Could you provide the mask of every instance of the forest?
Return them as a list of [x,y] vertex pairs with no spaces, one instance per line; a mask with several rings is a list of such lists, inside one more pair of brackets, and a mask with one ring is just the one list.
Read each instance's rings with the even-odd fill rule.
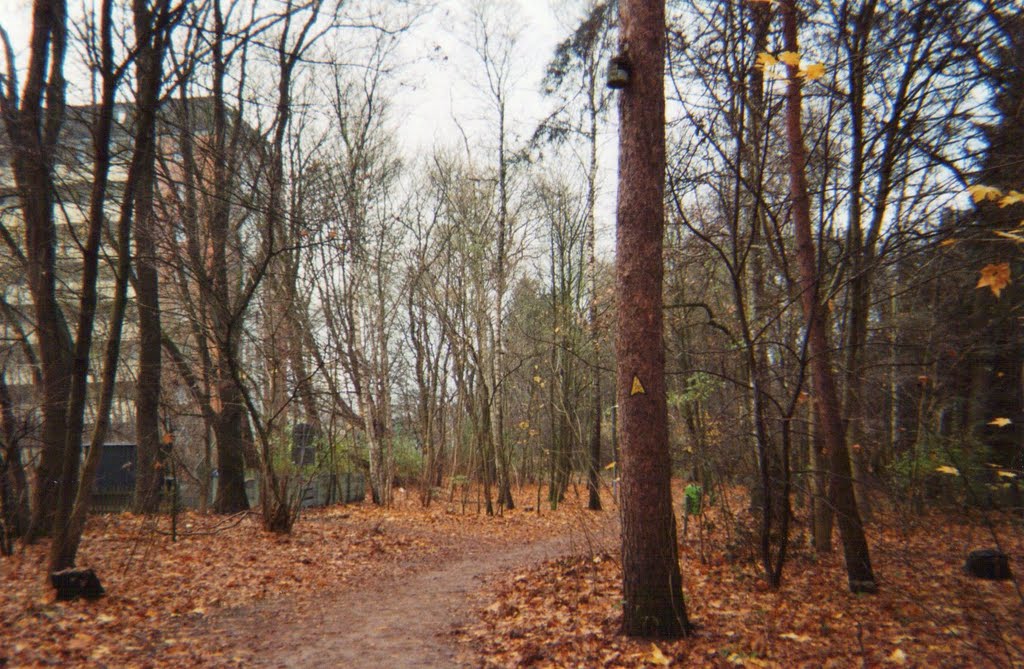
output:
[[395,666],[1019,666],[1024,663],[1024,497],[1024,288],[1024,10],[1011,0],[112,0],[25,0],[0,17],[0,582],[0,666],[242,666],[309,661]]

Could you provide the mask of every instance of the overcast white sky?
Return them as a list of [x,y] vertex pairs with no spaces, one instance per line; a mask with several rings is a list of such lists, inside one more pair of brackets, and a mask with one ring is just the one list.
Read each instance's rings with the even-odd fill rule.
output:
[[[434,9],[426,13],[403,40],[402,57],[412,64],[403,69],[401,95],[394,106],[403,119],[398,130],[412,151],[458,137],[454,119],[470,126],[485,102],[473,89],[471,79],[480,73],[479,63],[467,45],[463,30],[468,25],[471,7],[488,5],[508,5],[521,21],[520,26],[509,26],[517,35],[517,74],[511,102],[515,125],[532,126],[542,117],[546,105],[538,91],[546,62],[565,29],[558,24],[552,4],[572,5],[574,0],[438,0]],[[8,33],[21,66],[28,42],[32,0],[0,0],[0,24]]]
[[[444,142],[460,136],[454,122],[456,117],[466,130],[487,114],[487,99],[475,86],[482,77],[483,69],[479,58],[468,45],[472,7],[480,3],[467,0],[441,0],[435,9],[424,17],[405,40],[403,54],[410,58],[422,53],[429,58],[409,68],[402,77],[406,84],[396,106],[403,118],[401,130],[406,143],[431,145],[438,141]],[[549,0],[505,0],[521,24],[506,27],[516,34],[514,75],[510,106],[514,111],[514,126],[533,127],[542,119],[549,104],[540,96],[540,83],[547,61],[561,37]]]
[[[511,143],[526,141],[552,108],[552,102],[541,95],[541,80],[556,46],[575,26],[582,0],[439,0],[435,9],[423,18],[405,42],[405,55],[411,59],[415,53],[431,56],[403,72],[403,85],[395,103],[395,116],[400,120],[398,129],[405,151],[410,157],[430,153],[435,146],[463,147],[463,141],[458,125],[469,135],[472,148],[490,148],[494,146],[494,117],[485,93],[479,90],[483,69],[480,59],[467,44],[470,39],[467,33],[473,8],[485,5],[507,11],[513,18],[507,27],[515,36],[515,68],[509,106],[509,131]],[[611,247],[611,217],[614,210],[614,186],[617,139],[614,126],[609,124],[602,136],[599,213],[602,245],[608,251]]]

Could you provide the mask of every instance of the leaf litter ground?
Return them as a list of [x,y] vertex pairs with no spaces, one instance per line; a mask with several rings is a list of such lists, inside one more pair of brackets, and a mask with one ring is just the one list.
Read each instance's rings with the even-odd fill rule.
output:
[[780,592],[767,591],[735,518],[724,520],[721,505],[708,510],[700,523],[692,519],[680,546],[685,593],[696,634],[682,641],[628,640],[618,635],[621,596],[614,507],[599,514],[584,512],[575,498],[555,512],[513,511],[495,518],[441,504],[424,511],[410,497],[388,511],[361,504],[306,513],[290,537],[265,533],[254,516],[219,517],[187,514],[178,519],[182,536],[171,542],[168,517],[147,518],[126,514],[91,518],[79,563],[97,568],[109,595],[96,602],[57,603],[44,581],[45,545],[27,547],[0,562],[0,666],[168,667],[189,666],[291,666],[300,664],[369,666],[606,667],[679,666],[1024,666],[1024,610],[1016,582],[975,581],[960,571],[968,550],[993,545],[993,529],[1016,575],[1024,571],[1021,527],[999,518],[932,512],[908,522],[908,514],[884,513],[868,528],[881,590],[876,596],[848,595],[838,555],[814,556],[797,531]]
[[[1017,581],[983,581],[969,577],[961,570],[968,551],[998,543],[1010,558],[1014,575],[1024,572],[1024,539],[1019,522],[989,514],[932,511],[907,521],[908,513],[887,512],[867,527],[880,593],[854,596],[847,591],[840,555],[816,556],[797,530],[780,590],[768,591],[753,556],[753,542],[724,532],[737,524],[723,520],[721,507],[709,510],[700,523],[691,518],[688,536],[681,540],[681,566],[689,615],[697,630],[690,638],[675,641],[627,639],[616,634],[621,620],[621,572],[617,553],[567,557],[505,576],[477,621],[463,631],[464,642],[473,645],[485,667],[642,667],[646,666],[851,667],[913,666],[924,667],[1024,666],[1024,601]],[[735,496],[734,507],[742,506],[742,495]]]
[[[0,667],[47,666],[118,667],[250,666],[254,664],[292,664],[289,653],[307,653],[313,626],[307,624],[311,611],[339,619],[355,610],[363,620],[381,616],[379,601],[402,594],[411,606],[444,603],[452,584],[464,579],[473,591],[483,587],[478,579],[500,569],[514,569],[565,553],[600,550],[581,529],[607,520],[589,517],[576,505],[565,505],[560,512],[507,511],[501,517],[486,517],[470,505],[437,503],[424,511],[411,494],[403,493],[395,507],[387,510],[364,504],[317,510],[304,514],[289,537],[264,532],[253,513],[227,517],[184,514],[178,519],[179,538],[172,542],[169,517],[143,517],[130,514],[91,516],[79,555],[79,566],[95,568],[108,594],[97,602],[56,602],[45,579],[46,543],[19,548],[15,556],[0,559]],[[435,635],[450,628],[423,629],[427,648],[446,642]],[[396,654],[410,633],[400,625],[391,632]],[[472,611],[445,611],[452,624],[463,621]],[[406,586],[418,574],[429,580],[410,590]],[[336,641],[327,635],[318,641],[328,647]],[[438,573],[448,577],[435,583]]]

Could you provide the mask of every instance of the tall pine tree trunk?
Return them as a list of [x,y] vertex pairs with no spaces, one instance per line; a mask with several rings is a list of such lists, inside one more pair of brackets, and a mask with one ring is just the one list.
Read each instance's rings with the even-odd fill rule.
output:
[[616,332],[617,389],[622,476],[622,508],[623,632],[631,636],[679,637],[691,630],[682,593],[671,488],[671,462],[668,439],[662,310],[665,154],[665,104],[664,95],[665,9],[663,1],[623,0],[619,6],[621,52],[628,58],[631,74],[620,98],[620,138],[616,279],[619,309]]

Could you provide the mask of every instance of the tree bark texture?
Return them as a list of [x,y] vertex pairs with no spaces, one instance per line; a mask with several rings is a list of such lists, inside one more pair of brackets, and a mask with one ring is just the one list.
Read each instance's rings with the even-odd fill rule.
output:
[[[837,388],[831,366],[825,311],[819,295],[819,277],[816,251],[811,229],[809,193],[805,169],[807,161],[801,123],[802,83],[796,66],[787,65],[788,80],[786,98],[786,134],[790,157],[789,164],[792,217],[794,222],[801,302],[807,324],[808,347],[819,429],[828,457],[830,470],[829,491],[842,541],[850,590],[854,592],[873,592],[876,588],[868,547],[855,497],[850,462],[845,440]],[[785,50],[798,53],[796,0],[784,0],[780,4],[782,9]]]
[[54,219],[54,151],[63,121],[65,84],[63,66],[66,49],[66,3],[62,0],[36,0],[33,5],[32,27],[27,66],[20,98],[12,85],[19,80],[16,71],[7,72],[5,88],[0,93],[0,105],[12,153],[11,162],[24,223],[27,281],[32,298],[42,380],[42,449],[36,473],[30,540],[50,532],[57,503],[66,430],[66,413],[70,382],[72,345],[70,331],[56,297],[56,229]]
[[632,636],[679,637],[691,630],[682,593],[671,490],[671,464],[668,441],[662,312],[665,152],[664,60],[665,56],[665,10],[663,2],[625,0],[619,4],[620,48],[630,64],[630,81],[620,95],[619,178],[617,223],[616,282],[619,310],[616,330],[618,423],[622,472],[622,501],[623,633]]
[[590,302],[588,310],[588,320],[592,359],[592,373],[588,487],[588,509],[598,511],[602,509],[600,493],[601,472],[602,412],[601,392],[600,327],[598,319],[598,290],[596,244],[596,192],[598,161],[597,154],[598,111],[597,90],[598,85],[596,67],[591,67],[587,72],[587,91],[589,126],[588,136],[589,148],[589,159],[587,181],[587,271],[590,287]]
[[13,538],[24,536],[30,525],[29,487],[21,456],[21,436],[12,398],[4,374],[4,370],[0,369],[0,554],[10,554]]
[[217,489],[214,507],[216,513],[228,514],[248,510],[249,504],[245,489],[244,432],[245,410],[241,393],[234,382],[229,378],[221,383],[219,390],[220,410],[216,416],[213,428],[216,440],[218,471]]
[[113,52],[112,0],[103,0],[100,24],[102,89],[100,106],[93,121],[93,171],[85,242],[81,249],[81,273],[77,323],[72,362],[69,394],[66,407],[66,426],[60,482],[53,522],[53,539],[50,547],[48,570],[53,573],[74,566],[78,543],[72,521],[72,512],[79,485],[85,405],[88,393],[88,376],[98,298],[97,288],[101,237],[105,220],[104,212],[111,159],[110,139],[113,121],[116,80],[114,75]]
[[[159,408],[161,373],[161,331],[158,276],[154,235],[154,195],[156,151],[156,118],[161,78],[164,39],[155,31],[154,14],[145,0],[133,0],[133,15],[139,42],[136,68],[138,85],[138,96],[136,149],[139,167],[135,192],[136,298],[138,312],[139,356],[136,397],[137,476],[134,504],[136,512],[151,513],[157,511],[163,478],[159,424]],[[166,12],[167,2],[160,7]]]

